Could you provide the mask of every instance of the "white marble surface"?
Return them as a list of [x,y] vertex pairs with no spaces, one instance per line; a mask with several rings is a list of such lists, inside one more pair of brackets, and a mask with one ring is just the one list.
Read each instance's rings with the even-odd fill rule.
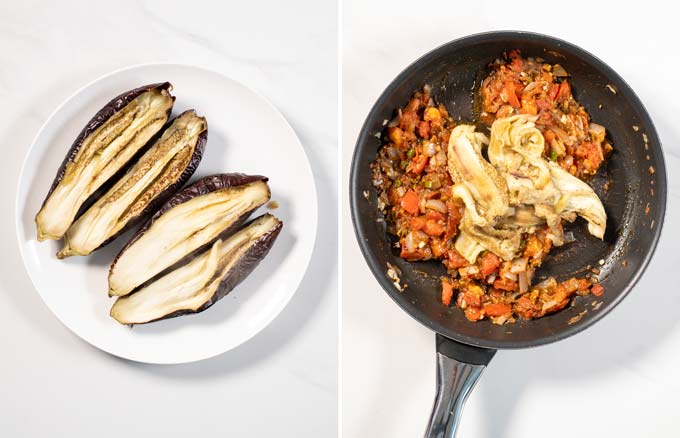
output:
[[[557,344],[530,350],[499,352],[468,401],[459,437],[507,438],[543,436],[678,437],[677,393],[680,389],[680,328],[677,312],[680,301],[678,280],[667,280],[678,268],[680,244],[680,125],[677,120],[680,109],[676,89],[680,58],[677,49],[677,9],[670,9],[667,2],[651,2],[625,8],[614,2],[572,2],[533,4],[483,1],[477,2],[426,2],[345,0],[343,10],[343,187],[348,187],[348,166],[358,131],[369,109],[384,87],[408,64],[431,49],[454,38],[482,31],[520,28],[559,36],[591,51],[617,70],[640,96],[654,120],[664,145],[669,181],[667,213],[662,238],[650,267],[633,292],[608,316],[587,331]],[[350,223],[347,196],[343,194],[343,272],[352,274],[343,276],[342,356],[343,436],[347,438],[380,437],[398,438],[422,436],[433,400],[435,377],[434,335],[405,314],[382,291],[362,260]],[[640,314],[640,309],[651,303],[656,310]]]
[[[45,1],[5,2],[0,3],[0,134],[2,150],[0,237],[3,252],[0,267],[0,435],[7,437],[69,436],[74,437],[199,436],[210,437],[336,437],[337,421],[337,139],[337,17],[335,1],[256,2],[158,1],[132,2]],[[177,366],[152,366],[129,362],[107,355],[86,344],[62,326],[41,301],[28,280],[17,249],[13,219],[15,187],[21,161],[36,131],[56,106],[78,88],[98,76],[123,66],[156,61],[190,63],[219,71],[263,93],[282,111],[299,135],[314,169],[319,200],[319,230],[314,261],[293,300],[275,321],[252,340],[227,354],[199,363]]]

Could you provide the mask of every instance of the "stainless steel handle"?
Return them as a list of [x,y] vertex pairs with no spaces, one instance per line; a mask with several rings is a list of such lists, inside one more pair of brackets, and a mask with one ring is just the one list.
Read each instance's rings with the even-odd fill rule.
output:
[[433,408],[425,438],[454,438],[459,425],[464,405],[480,376],[495,353],[495,350],[487,350],[461,344],[438,335],[437,340],[437,391]]

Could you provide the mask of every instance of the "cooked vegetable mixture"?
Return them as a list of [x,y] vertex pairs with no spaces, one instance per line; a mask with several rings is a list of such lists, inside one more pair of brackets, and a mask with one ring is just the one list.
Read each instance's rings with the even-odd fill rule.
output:
[[[602,239],[606,221],[604,208],[592,189],[580,180],[595,173],[613,147],[605,140],[605,128],[591,122],[585,109],[573,98],[566,71],[561,66],[548,64],[539,59],[522,58],[515,50],[490,65],[491,72],[483,82],[479,94],[481,105],[480,121],[491,127],[491,139],[471,125],[456,124],[444,106],[433,101],[428,85],[418,92],[387,126],[383,144],[372,167],[374,184],[378,191],[378,206],[386,215],[389,231],[399,238],[400,257],[410,261],[441,260],[449,275],[441,280],[443,305],[456,304],[472,322],[488,318],[499,324],[540,317],[564,308],[574,295],[601,295],[604,290],[594,277],[570,279],[559,284],[553,277],[531,286],[533,275],[553,246],[568,244],[574,237],[562,231],[562,220],[574,221],[577,215],[587,220],[590,233]],[[487,146],[488,161],[481,151]]]
[[490,74],[483,82],[481,88],[482,108],[481,121],[489,125],[496,119],[516,114],[537,115],[536,126],[545,138],[544,156],[557,163],[571,174],[580,177],[595,174],[606,156],[612,151],[612,147],[605,139],[605,128],[590,121],[589,113],[573,98],[567,72],[558,64],[551,65],[532,58],[523,59],[517,51],[511,51],[506,59],[496,61]]

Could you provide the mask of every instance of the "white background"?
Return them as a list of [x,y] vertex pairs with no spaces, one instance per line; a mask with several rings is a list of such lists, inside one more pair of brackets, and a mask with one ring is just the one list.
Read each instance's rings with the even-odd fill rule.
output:
[[[492,438],[561,437],[678,437],[680,422],[676,407],[680,385],[680,283],[677,279],[680,244],[680,110],[677,73],[680,69],[678,47],[678,10],[669,9],[670,2],[556,2],[531,2],[377,1],[345,0],[343,35],[343,187],[348,187],[348,170],[354,143],[363,120],[380,93],[401,70],[425,52],[453,39],[482,31],[513,29],[537,31],[568,40],[594,53],[622,75],[645,103],[663,142],[669,180],[668,211],[659,247],[644,277],[621,305],[599,323],[579,335],[552,345],[531,350],[498,352],[467,404],[459,436]],[[342,355],[343,437],[410,438],[423,435],[433,400],[435,379],[434,335],[402,312],[380,288],[364,263],[353,235],[346,192],[343,196],[343,318]]]
[[[4,437],[157,437],[262,437],[335,437],[337,426],[337,159],[337,16],[335,3],[310,0],[293,2],[202,2],[198,1],[34,2],[0,2],[0,132],[2,156],[0,178],[0,239],[2,251],[0,276],[0,435]],[[195,64],[219,71],[262,93],[278,107],[299,135],[313,168],[319,200],[319,231],[313,260],[299,290],[282,314],[266,329],[246,344],[216,358],[193,364],[174,366],[143,365],[122,360],[96,350],[65,329],[43,304],[26,275],[17,249],[13,220],[15,190],[20,164],[35,133],[55,107],[82,85],[107,72],[127,65],[157,61]]]

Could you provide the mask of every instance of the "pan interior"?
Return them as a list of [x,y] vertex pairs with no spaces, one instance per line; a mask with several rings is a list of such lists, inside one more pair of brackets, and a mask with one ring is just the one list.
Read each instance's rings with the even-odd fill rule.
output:
[[[477,35],[454,41],[431,52],[411,65],[390,84],[371,111],[359,136],[353,161],[350,192],[354,224],[360,246],[375,276],[395,301],[414,317],[432,329],[460,342],[492,348],[519,348],[551,342],[570,335],[586,327],[608,311],[632,288],[650,258],[659,236],[665,207],[666,185],[664,164],[658,137],[646,111],[634,93],[616,73],[595,57],[568,43],[541,35],[517,32],[498,32]],[[593,122],[604,125],[615,150],[590,183],[604,204],[607,214],[607,229],[603,242],[589,235],[584,221],[580,219],[564,228],[573,232],[577,242],[554,249],[541,267],[534,282],[551,275],[559,279],[590,274],[590,268],[600,269],[600,281],[606,291],[602,297],[577,297],[569,308],[539,319],[500,326],[486,321],[470,323],[456,307],[446,308],[441,304],[439,278],[446,273],[439,261],[410,263],[400,259],[376,205],[376,193],[371,184],[370,163],[374,160],[381,143],[376,134],[382,132],[384,121],[393,118],[396,109],[405,105],[413,92],[429,84],[435,99],[444,104],[454,118],[473,123],[474,96],[490,62],[510,49],[520,49],[523,56],[541,57],[549,62],[560,63],[569,73],[574,96],[588,111]],[[400,293],[386,275],[388,263],[400,269],[402,284],[409,285]]]

